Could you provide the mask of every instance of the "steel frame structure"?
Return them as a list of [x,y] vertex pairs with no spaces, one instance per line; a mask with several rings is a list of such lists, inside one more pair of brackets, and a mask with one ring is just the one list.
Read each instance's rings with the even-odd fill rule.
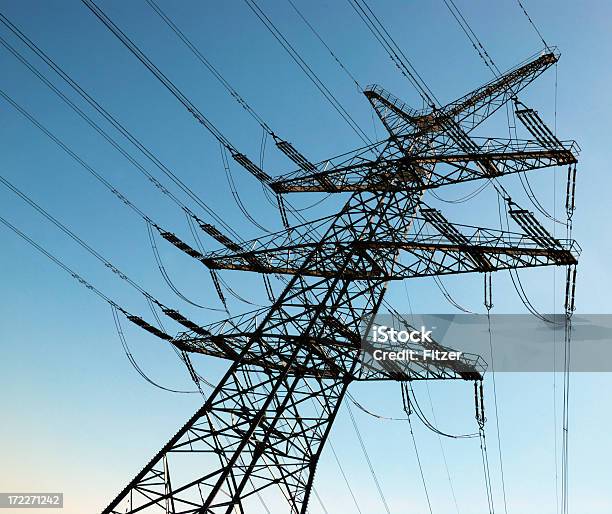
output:
[[179,349],[228,359],[232,364],[206,401],[105,509],[104,514],[147,512],[224,514],[249,512],[268,490],[280,491],[290,514],[304,514],[307,510],[317,464],[349,384],[356,380],[481,379],[483,367],[477,357],[467,355],[451,365],[424,365],[412,371],[391,367],[373,369],[363,361],[363,332],[380,308],[389,281],[408,278],[551,265],[576,265],[579,252],[576,242],[555,239],[527,215],[518,215],[529,231],[513,233],[454,224],[422,202],[423,191],[442,186],[547,167],[576,164],[576,144],[542,137],[527,141],[473,138],[469,133],[559,59],[549,51],[445,106],[416,112],[376,85],[364,92],[390,135],[384,141],[331,160],[274,179],[264,178],[278,194],[300,191],[348,192],[350,196],[343,208],[334,215],[240,245],[218,234],[225,249],[203,255],[167,232],[161,236],[212,270],[230,269],[288,276],[286,286],[269,307],[202,327],[171,311],[166,312],[189,329],[173,337],[161,334]]

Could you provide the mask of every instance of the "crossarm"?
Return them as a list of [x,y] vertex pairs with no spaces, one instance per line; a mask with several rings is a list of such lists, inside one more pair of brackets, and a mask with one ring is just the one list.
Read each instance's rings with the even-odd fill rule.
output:
[[[466,226],[452,225],[465,228],[460,237],[440,234],[429,235],[423,230],[402,238],[391,234],[380,239],[365,241],[331,242],[319,246],[316,255],[317,266],[306,272],[310,276],[325,277],[340,274],[345,278],[356,280],[401,280],[407,278],[471,272],[486,272],[514,268],[576,264],[580,249],[573,240],[556,240],[546,245],[529,235],[469,227],[473,231],[465,233]],[[227,269],[289,274],[297,273],[305,257],[313,252],[314,245],[310,243],[289,245],[281,248],[267,248],[247,253],[216,252],[205,257],[203,261],[211,269]],[[402,251],[400,260],[392,274],[388,273],[393,263],[391,257],[395,248]],[[353,255],[350,265],[339,268],[338,264],[343,255]],[[260,263],[256,270],[250,262],[253,254]]]
[[[299,192],[393,191],[403,190],[414,191],[437,188],[442,186],[501,176],[561,165],[576,163],[576,144],[572,141],[564,142],[553,148],[541,146],[537,141],[521,141],[497,138],[480,141],[474,139],[482,150],[467,152],[462,149],[454,148],[435,149],[422,155],[405,155],[398,150],[396,157],[389,159],[362,160],[358,162],[321,172],[294,174],[276,179],[272,184],[272,188],[278,193]],[[429,178],[425,179],[425,164],[444,165],[428,168]],[[485,169],[482,165],[483,160],[490,164]]]
[[458,123],[464,131],[469,132],[481,123],[509,100],[514,97],[530,83],[547,69],[555,64],[559,58],[559,54],[552,52],[541,55],[493,80],[449,104],[433,115],[431,123],[425,126],[423,130],[427,130],[446,119],[451,119]]
[[524,64],[514,68],[497,78],[443,107],[419,111],[406,106],[406,104],[378,85],[368,86],[364,92],[379,117],[393,138],[408,134],[417,135],[439,131],[450,121],[459,124],[463,131],[469,132],[481,123],[547,69],[558,61],[559,55],[553,52],[548,52],[533,58]]
[[[247,313],[239,320],[235,319],[218,322],[207,327],[208,335],[190,331],[180,333],[172,340],[172,344],[187,352],[229,359],[234,359],[248,346],[248,351],[242,354],[242,359],[250,365],[272,370],[283,371],[287,364],[283,357],[288,349],[297,345],[308,345],[318,357],[316,365],[308,366],[293,363],[289,374],[328,379],[339,378],[347,372],[336,364],[338,354],[362,353],[361,365],[356,369],[354,378],[362,381],[440,379],[460,379],[471,380],[481,377],[485,369],[480,357],[466,354],[461,360],[444,363],[412,362],[409,367],[395,365],[391,362],[373,364],[370,358],[373,351],[367,351],[370,346],[366,339],[362,339],[363,334],[355,333],[346,325],[338,332],[342,337],[320,337],[316,339],[307,336],[272,333],[257,334],[247,331],[237,332],[238,325],[241,329],[253,324],[260,313]],[[452,350],[432,341],[424,343],[399,344],[396,350],[407,348],[419,350],[423,349]],[[247,346],[247,341],[258,336],[259,345]],[[402,317],[399,321],[406,327],[412,329]]]

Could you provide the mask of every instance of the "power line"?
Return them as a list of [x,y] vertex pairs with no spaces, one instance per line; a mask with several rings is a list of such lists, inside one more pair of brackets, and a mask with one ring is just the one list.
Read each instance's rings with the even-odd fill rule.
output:
[[65,234],[116,275],[145,297],[147,301],[159,306],[163,307],[160,301],[158,300],[141,286],[124,273],[90,245],[42,207],[30,197],[15,186],[0,174],[0,183],[20,198]]
[[[196,120],[207,129],[220,144],[230,151],[233,159],[265,186],[270,187],[269,183],[273,178],[237,149],[221,132],[189,99],[147,56],[92,0],[81,0],[111,32],[168,90],[187,110]],[[312,165],[287,142],[280,140],[276,143],[286,154],[299,161]],[[289,207],[290,212],[301,222],[306,222],[305,218],[287,202],[283,202],[279,195],[279,208],[284,224],[288,226],[284,209],[286,203]]]
[[366,448],[354,416],[349,404],[346,404],[349,415],[353,426],[357,436],[363,453],[380,497],[384,507],[387,514],[391,514],[390,509],[377,476],[370,458]]
[[166,88],[187,110],[196,120],[209,131],[214,138],[231,152],[233,158],[238,162],[250,173],[263,183],[267,183],[271,178],[267,173],[262,170],[245,155],[239,152],[228,139],[189,99],[149,58],[92,0],[81,0],[86,6],[111,32]]
[[202,125],[221,143],[234,153],[238,153],[231,143],[215,125],[194,105],[176,85],[173,81],[166,76],[114,22],[91,0],[82,0],[82,2],[131,52],[175,97],[193,116],[198,122]]
[[[316,168],[290,143],[280,138],[263,118],[261,115],[256,112],[211,62],[202,53],[198,48],[177,25],[159,6],[154,0],[145,0],[148,4],[164,22],[187,47],[200,62],[221,84],[230,95],[262,128],[265,135],[270,135],[274,140],[277,148],[293,161],[301,167],[307,169]],[[240,204],[238,205],[241,210],[250,221],[253,221],[250,215],[246,214]],[[263,158],[260,158],[259,168],[263,171]],[[300,211],[299,209],[291,209],[294,214]],[[262,146],[262,157],[263,155],[263,144]],[[261,229],[262,227],[255,223]]]
[[549,46],[544,39],[540,31],[528,13],[524,5],[521,1],[522,0],[517,0],[517,2],[519,6],[533,28],[544,45],[546,49],[549,49]]
[[484,403],[483,386],[482,379],[479,383],[474,380],[474,395],[476,419],[479,431],[479,438],[486,494],[488,504],[489,514],[494,514],[495,510],[490,471],[486,441],[485,426],[486,418],[484,408]]
[[233,199],[241,212],[253,225],[264,232],[271,234],[273,232],[256,221],[250,213],[244,204],[236,186],[231,170],[230,164],[227,156],[225,147],[221,144],[220,146],[222,162],[226,177]]
[[[138,139],[119,122],[116,117],[112,115],[90,95],[84,89],[38,46],[0,12],[0,22],[8,29],[42,60],[68,85],[127,139],[148,159],[165,175],[197,204],[221,226],[235,238],[241,240],[239,234],[235,231],[212,209],[206,204],[172,171],[165,165]],[[63,99],[65,95],[56,90],[40,72],[16,50],[7,43],[5,47],[41,80],[50,87]]]
[[436,103],[440,103],[398,45],[376,15],[364,0],[348,0],[349,4],[358,15],[375,38],[385,50],[402,75],[404,75],[413,85],[424,101],[428,105],[435,108]]
[[150,294],[146,292],[143,288],[133,281],[126,275],[118,270],[115,266],[92,247],[44,209],[37,203],[2,176],[0,176],[0,183],[19,197],[45,218],[52,223],[99,261],[146,297],[154,299]]
[[[447,437],[453,439],[463,439],[474,438],[478,436],[478,433],[460,434],[450,434],[442,431],[429,421],[422,410],[417,401],[413,390],[410,387],[410,391],[412,394],[412,402],[411,406],[415,408],[410,412],[414,412],[426,428],[440,436]],[[407,418],[400,418],[384,416],[376,413],[370,409],[365,407],[351,395],[347,393],[347,396],[351,402],[360,410],[366,414],[379,420],[394,421],[407,421]]]
[[273,131],[265,121],[225,78],[213,64],[202,53],[192,42],[187,36],[160,7],[154,0],[144,0],[164,22],[179,38],[189,49],[193,54],[210,72],[230,94],[265,131],[271,135],[275,135]]
[[409,429],[418,465],[421,478],[428,507],[430,514],[433,514],[431,502],[425,478],[424,472],[419,454],[418,448],[411,421],[411,416],[412,412],[408,386],[402,382],[401,386],[403,405],[404,411],[406,412]]
[[290,56],[293,60],[338,113],[366,145],[373,143],[360,127],[347,110],[343,106],[296,50],[254,0],[245,0],[246,4],[256,16],[264,25],[277,41]]
[[[467,21],[453,0],[450,0],[450,5],[447,0],[443,0],[449,10],[459,24],[474,48],[485,63],[495,76],[499,75],[499,69],[486,50],[484,46]],[[513,286],[522,302],[532,314],[546,322],[551,322],[545,317],[539,313],[531,303],[522,285],[517,271],[513,276],[513,270],[509,270]],[[528,181],[526,185],[521,174],[518,175],[522,186],[532,204],[544,215],[555,222],[564,224],[552,216],[547,212],[537,199]],[[511,202],[510,196],[499,180],[495,178],[491,181],[497,193],[499,206],[499,198],[503,198],[507,202]],[[502,225],[501,220],[501,211],[500,214],[500,225]],[[508,224],[507,215],[506,211],[506,221]],[[515,133],[516,131],[516,119],[515,121]],[[451,8],[451,3],[454,8]]]
[[[30,114],[5,93],[4,91],[0,90],[0,95],[25,117],[54,142],[106,188],[117,198],[136,213],[140,217],[144,220],[147,225],[155,227],[158,232],[173,244],[178,244],[188,249],[189,247],[183,243],[174,234],[165,231],[121,192],[116,188],[97,171],[73,151],[62,141],[45,127],[41,124]],[[218,310],[208,307],[202,307],[211,310]],[[78,239],[77,235],[72,234],[77,241]],[[24,194],[19,192],[19,194],[26,198]]]
[[498,407],[496,387],[495,361],[492,337],[491,318],[491,310],[493,306],[492,299],[491,274],[489,273],[484,275],[484,293],[485,297],[484,304],[487,311],[488,332],[489,340],[489,346],[491,361],[491,373],[493,389],[494,407],[498,452],[499,457],[502,492],[505,513],[508,514],[505,479],[500,429]]
[[[474,31],[453,0],[443,0],[448,9],[460,26],[475,50],[482,59],[486,65],[497,78],[501,73],[499,69]],[[518,174],[523,188],[532,204],[543,214],[550,219],[558,223],[563,223],[557,220],[547,212],[537,199],[533,191],[525,173],[523,172]],[[516,119],[514,122],[515,136],[516,138]],[[556,115],[556,104],[555,106],[555,117]]]
[[[457,514],[461,514],[460,513],[458,502],[456,496],[452,478],[448,464],[447,458],[443,443],[440,435],[438,434],[437,436],[441,451],[449,485],[451,493]],[[430,405],[432,414],[432,419],[437,426],[437,422],[433,403],[429,387],[426,380],[425,384]]]
[[298,8],[292,0],[287,0],[291,6],[306,25],[315,36],[327,50],[330,54],[334,60],[356,86],[359,91],[363,90],[362,89],[361,85],[345,64],[341,60],[326,42],[312,24],[308,20]]
[[337,464],[343,477],[356,508],[359,513],[362,514],[362,511],[357,500],[349,481],[347,477],[344,469],[337,454],[333,445],[330,440],[329,443],[332,453]]
[[109,182],[98,172],[72,150],[61,140],[45,127],[33,116],[18,104],[7,94],[2,90],[0,90],[0,96],[5,100],[56,144],[82,167],[101,183],[115,196],[123,203],[131,209],[140,217],[148,223],[152,223],[152,219],[147,215]]
[[188,304],[201,309],[205,309],[210,311],[223,312],[223,309],[213,308],[202,305],[190,299],[181,292],[173,282],[164,265],[158,248],[155,241],[153,230],[151,224],[147,224],[147,230],[153,254],[159,270],[165,282],[176,295]]
[[149,377],[140,366],[134,357],[128,344],[120,322],[116,307],[111,305],[112,314],[116,330],[126,357],[132,366],[143,379],[148,383],[159,389],[169,392],[187,394],[199,394],[200,390],[180,390],[169,388],[160,384]]
[[65,264],[58,258],[52,254],[32,239],[9,222],[4,218],[0,216],[0,222],[49,259],[71,276],[86,288],[98,296],[110,305],[118,308],[123,312],[125,312],[119,305],[84,278]]
[[[187,214],[193,218],[198,219],[194,212],[188,207],[163,185],[145,168],[136,160],[105,131],[58,89],[14,48],[0,35],[0,44],[8,50],[38,78],[47,86],[80,117],[118,151],[163,194],[166,196]],[[206,206],[207,212],[214,213],[211,209]],[[217,215],[216,218],[221,219]]]
[[[201,389],[195,391],[174,389],[162,385],[149,377],[140,366],[134,357],[129,347],[118,314],[118,310],[131,319],[132,317],[121,307],[80,275],[74,271],[28,236],[6,220],[0,216],[0,222],[10,229],[74,278],[82,285],[99,296],[111,306],[115,326],[125,354],[131,365],[144,380],[155,387],[165,391],[175,393],[192,394],[202,393]],[[68,235],[91,254],[103,263],[115,273],[143,294],[149,303],[161,329],[165,331],[160,319],[155,312],[152,304],[158,305],[164,310],[163,305],[119,270],[90,246],[26,195],[1,176],[0,182],[20,197],[41,214]],[[211,387],[213,385],[198,375],[195,370],[191,369],[196,377]],[[268,512],[267,506],[259,494],[257,495]],[[189,358],[185,354],[186,364]],[[172,345],[173,349],[177,352],[179,351]]]
[[497,78],[502,73],[488,53],[478,37],[473,30],[453,0],[443,0],[446,6],[465,34],[475,50],[484,62],[485,64]]
[[[142,369],[135,360],[128,346],[117,315],[117,310],[129,317],[128,313],[113,300],[96,287],[35,241],[5,219],[0,216],[0,222],[54,263],[70,275],[87,289],[95,294],[110,305],[112,310],[116,328],[125,353],[130,363],[143,379],[156,387],[169,392],[178,393],[197,393],[197,391],[178,390],[165,387],[150,378]],[[68,229],[2,177],[0,177],[0,181],[42,214],[81,245],[113,271],[144,295],[147,301],[161,304],[126,276]]]

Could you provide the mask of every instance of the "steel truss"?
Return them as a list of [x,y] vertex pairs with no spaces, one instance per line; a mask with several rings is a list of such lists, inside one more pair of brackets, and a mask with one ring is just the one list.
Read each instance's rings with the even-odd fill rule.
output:
[[[575,242],[555,239],[523,211],[513,210],[525,232],[512,233],[451,223],[441,213],[422,204],[423,191],[452,184],[576,162],[576,145],[542,136],[528,141],[472,138],[469,133],[559,59],[556,53],[546,53],[442,108],[412,111],[380,87],[370,87],[364,92],[390,134],[386,141],[316,165],[309,164],[294,173],[274,179],[265,178],[278,194],[299,191],[350,192],[350,198],[339,213],[244,244],[235,243],[219,233],[215,236],[226,249],[203,255],[167,232],[161,236],[212,270],[229,269],[288,275],[287,285],[269,307],[203,327],[175,313],[174,318],[189,329],[173,337],[162,334],[181,350],[229,359],[231,366],[204,404],[104,510],[105,514],[145,512],[186,513],[244,513],[254,509],[262,494],[280,493],[288,513],[306,513],[318,461],[349,383],[355,380],[480,379],[484,367],[475,355],[445,366],[416,365],[412,371],[388,366],[375,370],[362,360],[364,331],[380,308],[388,281],[416,277],[576,263],[579,249]],[[533,129],[542,121],[530,112],[521,113]],[[201,226],[211,235],[214,226]]]

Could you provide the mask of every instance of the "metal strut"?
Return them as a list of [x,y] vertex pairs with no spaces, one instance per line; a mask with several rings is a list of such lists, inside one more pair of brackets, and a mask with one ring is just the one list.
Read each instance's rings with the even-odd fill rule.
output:
[[[225,514],[249,512],[259,495],[281,498],[290,514],[306,514],[319,458],[349,384],[354,380],[479,379],[483,374],[478,359],[466,357],[452,367],[440,365],[398,373],[395,369],[373,370],[364,363],[361,342],[365,331],[382,305],[388,281],[421,276],[485,271],[485,289],[491,306],[490,271],[548,265],[576,265],[578,251],[574,242],[552,238],[530,212],[517,209],[512,214],[525,233],[517,234],[452,224],[439,211],[423,208],[422,195],[427,188],[576,161],[571,145],[554,147],[532,112],[524,114],[539,137],[519,148],[516,141],[488,140],[482,143],[468,134],[556,61],[558,56],[548,52],[443,107],[404,115],[406,107],[387,95],[387,106],[371,91],[370,98],[379,105],[381,118],[389,113],[390,139],[355,152],[341,162],[331,160],[315,171],[286,141],[276,143],[300,168],[292,177],[273,182],[269,176],[240,153],[233,158],[277,193],[326,188],[335,192],[350,191],[350,198],[337,214],[246,243],[232,241],[210,224],[198,224],[225,248],[202,256],[167,232],[165,239],[209,267],[216,290],[226,304],[215,269],[239,269],[287,276],[286,288],[274,298],[269,282],[265,283],[272,306],[205,327],[193,326],[175,311],[164,312],[188,329],[172,339],[178,349],[226,358],[232,364],[205,403],[109,505],[103,514],[170,511],[183,514]],[[485,414],[481,379],[475,383],[475,404],[483,451]],[[568,275],[566,302],[573,307],[575,269]],[[452,168],[451,173],[439,173],[439,164]],[[426,232],[431,226],[438,234]]]

